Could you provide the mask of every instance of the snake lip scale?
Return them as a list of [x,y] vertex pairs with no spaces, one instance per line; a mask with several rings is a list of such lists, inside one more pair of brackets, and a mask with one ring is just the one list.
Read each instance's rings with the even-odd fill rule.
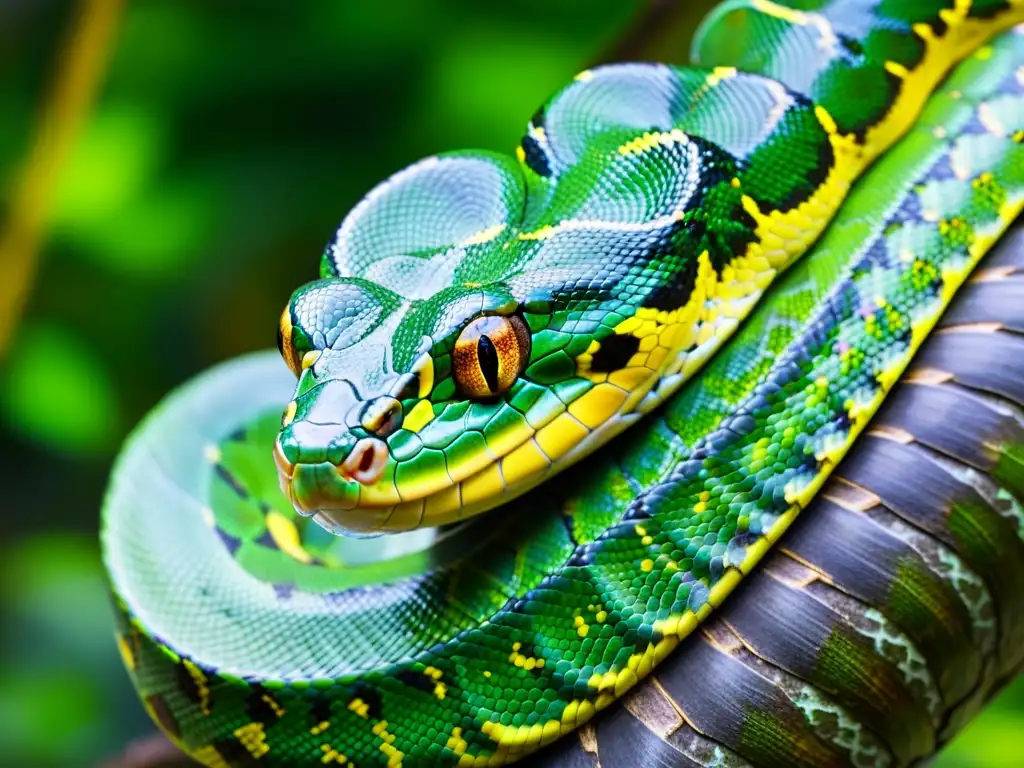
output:
[[[727,0],[704,21],[693,43],[694,68],[621,63],[582,72],[535,113],[513,156],[458,151],[425,159],[383,181],[347,214],[321,257],[320,277],[294,291],[279,321],[279,359],[260,354],[219,365],[168,397],[133,433],[115,467],[103,513],[103,549],[117,615],[117,643],[147,712],[178,745],[205,765],[500,765],[521,759],[575,731],[586,761],[609,730],[628,722],[661,723],[660,743],[683,765],[772,762],[794,753],[793,765],[906,765],[938,748],[941,712],[963,699],[986,665],[965,662],[950,673],[931,656],[970,637],[992,649],[993,613],[1008,627],[1006,587],[977,553],[1000,545],[999,563],[1012,563],[1020,535],[997,533],[1021,518],[1021,453],[998,391],[967,397],[958,384],[927,394],[932,404],[973,399],[977,434],[1003,434],[980,459],[928,421],[870,428],[870,421],[974,269],[1024,206],[1024,33],[1024,0]],[[835,543],[824,534],[775,546],[854,444],[862,447],[844,485],[830,486],[816,530],[859,537],[864,572],[825,572],[814,558]],[[918,490],[918,506],[944,521],[937,551],[913,529],[934,534],[912,504],[883,529],[876,506],[898,506],[892,475],[954,478]],[[998,322],[941,334],[935,365],[971,362],[970,337],[1005,345]],[[965,471],[916,450],[917,434],[974,463]],[[730,594],[753,570],[770,571],[759,601]],[[741,716],[742,721],[710,747],[707,734]],[[916,713],[906,731],[885,710]],[[594,714],[622,700],[626,704],[594,727]],[[924,372],[928,388],[947,384],[943,372]],[[886,568],[902,574],[883,590],[876,583]],[[1009,267],[988,280],[1017,285]],[[618,744],[645,736],[634,724]],[[707,620],[725,602],[723,624]]]

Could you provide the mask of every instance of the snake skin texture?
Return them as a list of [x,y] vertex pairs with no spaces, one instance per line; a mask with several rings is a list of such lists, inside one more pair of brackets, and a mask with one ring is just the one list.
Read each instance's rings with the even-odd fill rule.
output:
[[1018,228],[986,258],[955,300],[869,427],[814,501],[730,601],[616,707],[542,752],[535,765],[545,768],[643,765],[672,766],[906,766],[932,755],[978,713],[985,703],[1022,669],[1024,614],[1019,597],[1024,578],[1024,472],[1024,300],[1024,230]]
[[[104,515],[104,549],[118,612],[120,650],[151,715],[189,754],[207,765],[497,765],[516,760],[582,727],[544,759],[610,764],[641,747],[678,764],[900,765],[931,753],[1015,666],[1014,575],[1019,559],[1019,447],[1012,375],[970,368],[975,345],[1015,347],[996,300],[976,299],[993,314],[934,336],[910,385],[933,387],[931,406],[863,430],[972,269],[1015,217],[1024,201],[1024,37],[1014,31],[985,42],[1024,13],[1012,3],[818,3],[813,13],[753,0],[723,5],[699,34],[695,52],[708,71],[628,64],[584,73],[530,122],[516,165],[497,156],[455,155],[425,161],[377,188],[346,219],[324,257],[321,281],[298,290],[282,318],[281,350],[300,382],[262,355],[214,369],[170,397],[139,429],[116,466]],[[429,547],[377,562],[353,562],[332,531],[393,531],[459,520]],[[855,440],[859,446],[806,524],[757,568],[761,576],[703,624],[810,503]],[[471,354],[499,356],[495,368],[461,369],[463,333],[482,317],[496,342]],[[997,264],[964,290],[998,283],[1010,307],[1016,266]],[[945,407],[974,415],[967,437],[925,417]],[[587,724],[668,658],[664,671],[595,725]],[[846,194],[865,166],[911,126],[910,133]],[[798,260],[842,203],[839,217],[810,254]],[[576,461],[634,423],[594,458]],[[561,470],[560,480],[515,498]],[[934,95],[946,68],[966,57]]]

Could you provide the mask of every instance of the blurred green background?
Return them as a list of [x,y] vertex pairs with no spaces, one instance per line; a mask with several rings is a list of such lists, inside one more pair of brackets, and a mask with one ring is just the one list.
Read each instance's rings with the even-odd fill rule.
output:
[[[304,3],[145,0],[125,6],[113,1],[7,0],[0,10],[0,298],[28,289],[24,311],[0,335],[0,577],[0,766],[92,766],[152,730],[124,675],[112,638],[97,540],[99,510],[110,465],[127,432],[167,391],[217,361],[274,344],[277,317],[293,288],[315,277],[320,250],[345,212],[377,181],[426,154],[467,146],[512,151],[527,118],[545,98],[583,66],[633,53],[684,61],[688,32],[712,0],[684,4],[652,29],[662,32],[659,46],[637,39],[636,21],[649,11],[642,0],[403,1],[393,7],[345,0],[308,0]],[[943,766],[1021,765],[1024,757],[1024,684],[1006,692],[938,761]],[[5,236],[26,216],[39,218],[38,243]],[[34,171],[39,185],[25,186]]]

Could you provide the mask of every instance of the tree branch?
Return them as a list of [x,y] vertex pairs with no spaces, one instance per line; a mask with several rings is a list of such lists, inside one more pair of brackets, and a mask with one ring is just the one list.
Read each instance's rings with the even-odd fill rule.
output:
[[117,759],[104,763],[102,768],[194,768],[199,765],[185,755],[165,736],[161,733],[155,733],[131,743]]

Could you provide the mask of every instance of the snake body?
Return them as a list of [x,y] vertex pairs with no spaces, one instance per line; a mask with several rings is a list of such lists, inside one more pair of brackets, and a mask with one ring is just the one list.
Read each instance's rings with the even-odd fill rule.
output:
[[[636,685],[719,605],[806,506],[872,416],[965,278],[1024,204],[1024,40],[1012,31],[989,41],[1024,16],[1020,2],[829,2],[780,4],[750,0],[726,3],[704,23],[693,49],[703,69],[621,64],[582,73],[531,120],[515,161],[495,155],[461,153],[426,160],[390,179],[353,210],[324,254],[320,280],[297,291],[281,319],[281,349],[299,381],[263,354],[210,371],[171,396],[139,427],[116,466],[104,512],[104,550],[118,613],[118,645],[150,715],[188,753],[206,765],[498,765],[523,757],[585,723]],[[330,532],[387,533],[464,521],[429,547],[377,562],[357,563]],[[839,218],[809,256],[798,261],[841,207]],[[629,431],[587,462],[573,464],[629,426]],[[883,152],[884,157],[848,198],[850,187]],[[949,67],[968,57],[951,79],[936,92]]]

